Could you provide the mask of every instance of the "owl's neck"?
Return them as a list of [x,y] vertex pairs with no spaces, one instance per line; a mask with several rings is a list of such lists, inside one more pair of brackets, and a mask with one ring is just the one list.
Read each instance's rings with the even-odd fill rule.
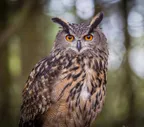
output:
[[58,49],[54,51],[53,50],[52,55],[56,61],[59,61],[63,66],[67,68],[72,65],[78,64],[82,64],[80,65],[82,66],[86,65],[86,70],[91,68],[97,71],[104,69],[107,69],[108,61],[108,55],[107,53],[103,51],[98,49],[94,51],[89,51],[91,50],[82,53],[80,54],[74,53],[76,52],[71,53],[63,51],[59,49]]

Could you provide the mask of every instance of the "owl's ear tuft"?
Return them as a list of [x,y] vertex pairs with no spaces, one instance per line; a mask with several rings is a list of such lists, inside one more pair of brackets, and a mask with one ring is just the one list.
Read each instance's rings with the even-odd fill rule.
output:
[[90,27],[89,34],[91,32],[99,25],[103,18],[103,14],[104,16],[103,12],[98,13],[95,17],[94,17],[90,23]]
[[66,32],[69,32],[69,27],[68,22],[67,22],[64,20],[60,18],[56,17],[52,18],[52,20],[53,22],[58,24],[61,25]]

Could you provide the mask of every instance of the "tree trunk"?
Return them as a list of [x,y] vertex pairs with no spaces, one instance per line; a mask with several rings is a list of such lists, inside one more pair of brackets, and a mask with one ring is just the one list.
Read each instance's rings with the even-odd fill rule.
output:
[[[36,4],[34,0],[33,3],[27,19],[25,22],[25,23],[20,32],[21,46],[21,54],[22,72],[22,82],[23,84],[26,80],[31,70],[37,62],[41,59],[46,56],[47,52],[47,45],[45,35],[47,29],[45,28],[47,27],[46,24],[47,24],[46,21],[44,14],[42,13],[43,11],[43,5],[37,3]],[[23,85],[22,86],[23,88]]]
[[[4,47],[2,47],[0,51],[0,125],[3,127],[5,127],[5,125],[10,126],[11,126],[11,122],[12,122],[10,118],[11,118],[10,109],[10,90],[9,92],[11,85],[11,80],[9,70],[9,62],[8,47],[8,43],[7,42],[4,43],[7,43],[7,44],[3,46],[3,45],[0,45]],[[0,0],[0,35],[1,35],[6,27],[7,23],[8,9],[8,5],[5,0]]]
[[126,49],[125,60],[124,66],[125,76],[124,88],[123,88],[126,93],[126,95],[128,102],[128,115],[125,123],[127,127],[128,126],[131,127],[135,127],[135,94],[133,89],[133,85],[134,85],[132,80],[132,76],[133,74],[131,69],[130,66],[128,59],[129,59],[130,43],[130,37],[128,33],[128,27],[127,23],[128,15],[128,1],[130,0],[125,0],[121,1],[123,2],[123,11],[124,17],[125,29],[124,33],[125,31],[125,45]]

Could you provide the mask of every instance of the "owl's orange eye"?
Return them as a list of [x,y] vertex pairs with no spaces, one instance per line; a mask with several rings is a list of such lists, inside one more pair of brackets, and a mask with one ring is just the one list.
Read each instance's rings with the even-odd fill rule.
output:
[[66,38],[67,41],[72,42],[74,40],[74,36],[72,35],[67,35]]
[[84,40],[89,41],[91,41],[93,39],[93,35],[89,34],[85,36],[84,35]]

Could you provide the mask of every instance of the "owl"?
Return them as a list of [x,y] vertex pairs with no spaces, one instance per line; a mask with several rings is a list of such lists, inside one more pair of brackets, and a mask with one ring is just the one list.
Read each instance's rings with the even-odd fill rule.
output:
[[57,34],[51,53],[46,57],[37,63],[31,72],[22,93],[22,104],[20,114],[20,118],[19,127],[90,127],[93,122],[101,111],[105,100],[107,79],[108,52],[108,49],[106,37],[98,26],[103,18],[103,13],[101,12],[94,17],[90,23],[84,23],[76,24],[67,22],[60,18],[52,18],[53,21],[61,26],[61,28]]

